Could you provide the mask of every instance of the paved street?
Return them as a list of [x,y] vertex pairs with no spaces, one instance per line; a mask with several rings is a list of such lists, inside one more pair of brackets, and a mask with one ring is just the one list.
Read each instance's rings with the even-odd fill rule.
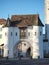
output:
[[20,59],[22,60],[0,60],[0,65],[49,65],[49,59],[44,60],[46,59],[42,60],[24,60]]

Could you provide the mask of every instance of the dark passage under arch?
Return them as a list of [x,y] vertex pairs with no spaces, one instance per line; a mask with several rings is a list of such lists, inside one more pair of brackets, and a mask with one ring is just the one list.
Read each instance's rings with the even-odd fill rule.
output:
[[30,46],[27,50],[26,55],[27,57],[31,57],[31,50]]

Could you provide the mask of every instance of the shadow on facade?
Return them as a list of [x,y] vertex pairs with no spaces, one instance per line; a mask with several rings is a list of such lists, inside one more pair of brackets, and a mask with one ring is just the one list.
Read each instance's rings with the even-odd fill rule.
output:
[[3,58],[4,48],[4,44],[1,44],[0,47],[0,58]]
[[44,58],[49,58],[49,24],[45,24],[45,35],[43,41],[44,45],[44,49],[43,54],[44,52]]

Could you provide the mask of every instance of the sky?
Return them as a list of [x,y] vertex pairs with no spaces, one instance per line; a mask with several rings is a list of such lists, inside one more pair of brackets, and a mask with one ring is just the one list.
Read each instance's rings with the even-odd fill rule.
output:
[[7,19],[9,14],[9,17],[13,16],[11,15],[16,15],[29,14],[39,14],[40,18],[44,25],[45,21],[44,23],[44,0],[0,0],[0,19],[3,18]]

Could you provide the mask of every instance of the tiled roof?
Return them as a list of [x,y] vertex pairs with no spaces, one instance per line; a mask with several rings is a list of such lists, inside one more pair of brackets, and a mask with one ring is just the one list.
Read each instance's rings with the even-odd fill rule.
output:
[[36,15],[12,15],[11,20],[14,21],[20,21],[17,25],[18,27],[29,26],[33,25],[40,26],[44,26],[41,21],[38,14],[34,14]]
[[6,20],[4,19],[0,19],[0,24],[5,24],[6,22]]
[[[45,26],[42,23],[40,19],[38,14],[34,14],[34,15],[13,15],[11,16],[11,20],[8,18],[7,21],[5,19],[0,19],[0,25],[2,23],[2,24],[5,24],[5,26],[17,26],[17,27],[27,27],[27,26],[32,26],[32,25],[35,25],[35,26]],[[5,22],[6,21],[6,22]],[[5,23],[6,23],[6,24]]]

